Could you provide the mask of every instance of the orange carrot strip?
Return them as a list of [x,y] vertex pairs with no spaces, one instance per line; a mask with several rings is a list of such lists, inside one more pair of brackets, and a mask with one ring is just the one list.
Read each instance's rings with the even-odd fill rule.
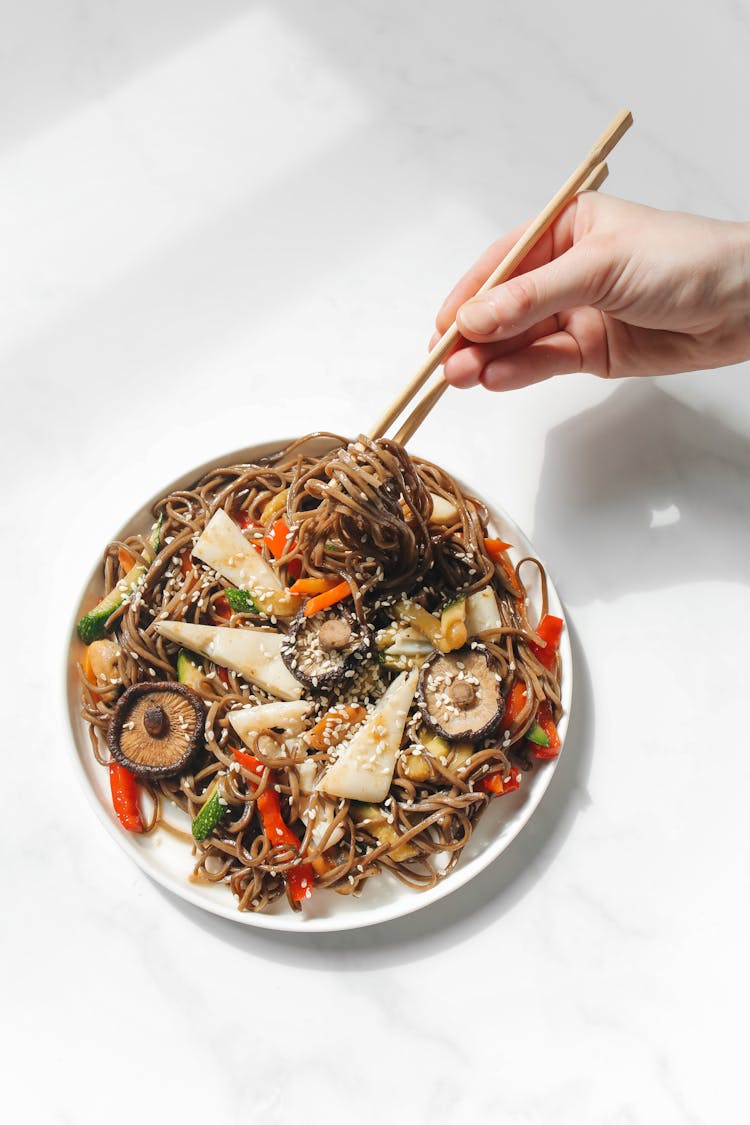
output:
[[[88,646],[85,650],[81,667],[85,677],[89,682],[96,681],[96,679],[91,662],[90,653]],[[101,696],[96,692],[92,690],[91,695],[93,702],[99,702]]]
[[135,564],[135,560],[131,553],[126,549],[122,547],[118,549],[118,559],[121,567],[126,573],[133,568]]
[[520,680],[516,680],[508,697],[503,717],[503,721],[504,729],[509,729],[524,709],[527,700],[526,687],[525,683]]
[[318,595],[309,599],[304,608],[304,616],[309,617],[325,609],[352,595],[348,581],[343,581],[326,592]]
[[351,727],[364,719],[366,712],[362,706],[355,704],[349,704],[332,709],[324,715],[306,735],[305,740],[311,748],[317,751],[327,750],[331,746],[336,745],[346,737]]
[[499,557],[506,550],[513,545],[496,538],[485,538],[484,543],[488,554],[495,562]]
[[325,593],[339,583],[339,578],[311,578],[298,578],[289,588],[291,593],[301,595],[311,596]]
[[337,866],[335,862],[328,858],[326,854],[323,853],[311,861],[311,864],[316,874],[323,877]]

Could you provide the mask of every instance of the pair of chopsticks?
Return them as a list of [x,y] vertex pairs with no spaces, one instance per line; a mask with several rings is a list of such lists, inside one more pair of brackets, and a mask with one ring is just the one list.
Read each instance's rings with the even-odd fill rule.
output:
[[[533,247],[577,193],[584,190],[596,190],[606,179],[608,170],[605,159],[633,123],[631,111],[621,110],[595,143],[587,156],[577,167],[480,288],[479,294],[507,280],[514,272]],[[460,333],[454,321],[431,351],[410,382],[392,404],[370,433],[371,439],[377,439],[385,434],[460,339]],[[416,405],[394,436],[396,441],[405,444],[413,435],[449,386],[442,374]]]

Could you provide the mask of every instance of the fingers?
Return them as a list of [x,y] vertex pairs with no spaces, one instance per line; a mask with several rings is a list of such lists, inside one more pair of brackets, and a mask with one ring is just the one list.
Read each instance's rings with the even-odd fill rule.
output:
[[[457,311],[462,304],[474,296],[499,263],[518,240],[529,224],[524,223],[490,245],[460,279],[445,299],[436,317],[437,334],[442,335],[453,322]],[[546,259],[540,259],[537,264]]]
[[605,295],[608,284],[610,262],[596,250],[596,243],[581,242],[547,264],[518,276],[467,302],[458,310],[456,318],[457,326],[464,337],[475,342],[485,343],[517,336],[550,316],[576,308],[593,305]]
[[[514,246],[530,224],[526,221],[490,245],[459,281],[446,298],[436,317],[437,339],[452,324],[461,305],[476,295],[478,291],[497,266]],[[575,220],[578,208],[578,200],[574,200],[561,214],[550,229],[531,250],[515,272],[519,274],[535,269],[566,250],[573,244]],[[431,348],[437,340],[434,336]]]
[[448,383],[461,388],[473,386],[479,383],[492,390],[509,390],[536,383],[556,375],[585,371],[604,377],[628,371],[613,371],[610,361],[610,341],[611,323],[597,310],[585,307],[565,316],[550,318],[517,338],[483,345],[469,344],[446,360],[444,371]]
[[520,337],[488,345],[478,345],[465,342],[463,347],[451,354],[444,364],[444,372],[447,380],[456,387],[465,388],[477,385],[481,380],[482,373],[488,363],[509,353],[519,351],[541,337],[550,335],[558,330],[558,322],[556,317],[552,317],[535,326]]
[[580,350],[574,337],[564,330],[536,341],[525,348],[494,360],[485,366],[481,375],[481,382],[487,389],[495,391],[511,390],[541,382],[556,375],[574,373],[582,370],[582,359]]

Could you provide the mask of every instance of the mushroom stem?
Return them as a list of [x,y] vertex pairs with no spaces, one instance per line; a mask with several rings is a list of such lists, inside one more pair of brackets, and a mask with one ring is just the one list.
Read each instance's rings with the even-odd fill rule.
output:
[[162,738],[168,733],[169,725],[169,719],[163,707],[158,704],[147,707],[144,715],[143,722],[144,729],[151,737],[158,738]]
[[477,695],[476,691],[473,685],[464,680],[456,679],[447,690],[447,693],[452,702],[461,710],[465,710],[473,706],[476,701]]

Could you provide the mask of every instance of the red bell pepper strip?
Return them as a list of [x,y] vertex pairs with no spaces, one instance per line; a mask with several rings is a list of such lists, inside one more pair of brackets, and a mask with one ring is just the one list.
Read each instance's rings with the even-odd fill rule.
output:
[[536,720],[549,739],[549,746],[543,747],[536,744],[530,744],[536,757],[540,759],[551,759],[558,756],[561,744],[558,732],[552,716],[552,708],[549,700],[544,700],[539,705],[537,712]]
[[118,762],[113,760],[109,765],[110,786],[114,810],[120,822],[128,831],[139,833],[144,832],[144,824],[138,804],[138,788],[136,779],[134,774]]
[[[297,545],[296,541],[292,541],[290,529],[284,520],[280,519],[275,522],[268,533],[264,536],[264,541],[273,557],[278,560],[285,554],[295,549]],[[288,575],[293,581],[299,578],[303,562],[298,558],[294,558],[289,561],[287,569]]]
[[[273,846],[284,843],[299,852],[300,842],[298,838],[286,824],[281,815],[279,796],[273,788],[267,788],[258,798],[257,804],[264,831]],[[314,871],[311,863],[302,863],[286,870],[285,876],[292,900],[298,903],[310,895],[314,880]]]
[[520,788],[521,782],[521,775],[518,769],[513,766],[507,776],[503,778],[502,771],[496,771],[485,776],[475,786],[476,790],[490,794],[499,795],[510,793]]
[[261,775],[266,767],[258,759],[244,751],[233,748],[233,754],[235,758],[243,768],[257,775]]
[[289,527],[283,519],[278,519],[272,526],[265,536],[264,541],[273,557],[277,560],[289,551],[296,547],[296,543],[291,541],[291,535]]
[[[256,801],[264,832],[273,846],[283,843],[299,852],[300,840],[283,820],[278,793],[271,787],[273,783],[273,773],[268,778],[268,786]],[[309,896],[314,882],[314,869],[311,863],[303,863],[286,870],[285,876],[293,901],[298,902]],[[233,753],[237,761],[248,771],[260,776],[265,768],[259,760],[246,752],[234,749]]]
[[563,627],[563,619],[547,614],[542,619],[536,631],[538,635],[545,643],[543,647],[532,641],[529,645],[537,658],[547,669],[551,669],[554,665]]
[[225,620],[229,620],[232,615],[232,610],[229,602],[225,595],[223,594],[216,598],[213,604],[214,611],[218,617]]
[[300,842],[295,833],[287,826],[281,814],[279,794],[269,785],[258,798],[257,803],[265,834],[273,846],[283,843],[299,851]]

